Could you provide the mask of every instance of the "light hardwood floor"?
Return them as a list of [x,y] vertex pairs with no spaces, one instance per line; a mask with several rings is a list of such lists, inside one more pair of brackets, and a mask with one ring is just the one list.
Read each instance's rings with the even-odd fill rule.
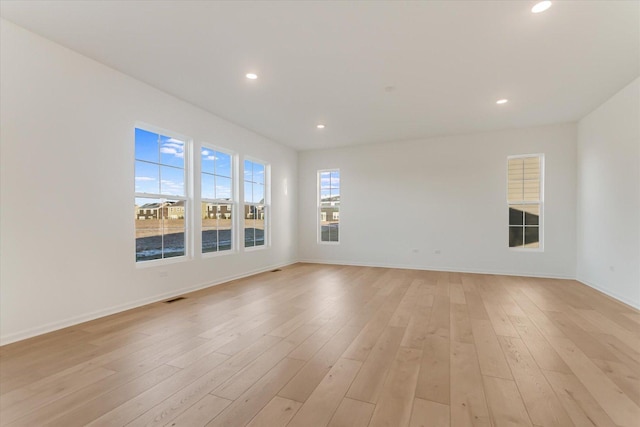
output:
[[0,348],[0,424],[11,426],[131,426],[154,425],[181,426],[346,426],[630,426],[640,426],[640,313],[575,281],[376,268],[298,264],[276,272],[270,272],[186,295],[186,299],[170,304],[156,303]]

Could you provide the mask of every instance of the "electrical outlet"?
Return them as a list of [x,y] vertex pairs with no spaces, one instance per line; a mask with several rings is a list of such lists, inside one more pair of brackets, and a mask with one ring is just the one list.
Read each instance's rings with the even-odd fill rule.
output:
[[438,255],[442,254],[441,253],[441,250],[438,249],[433,252]]
[[413,253],[418,253],[421,251],[417,248],[414,248],[410,251]]

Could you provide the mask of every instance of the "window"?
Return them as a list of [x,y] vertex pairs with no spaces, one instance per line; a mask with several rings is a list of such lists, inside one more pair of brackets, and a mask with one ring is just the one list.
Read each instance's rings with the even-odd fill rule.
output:
[[267,233],[266,226],[266,218],[268,214],[268,192],[266,176],[267,167],[265,164],[248,160],[244,160],[244,240],[245,248],[264,246],[266,242],[266,237]]
[[201,208],[202,230],[202,253],[212,253],[233,250],[233,217],[232,212],[234,188],[233,183],[233,155],[203,146],[201,150]]
[[339,242],[339,224],[340,202],[340,174],[339,170],[322,170],[318,172],[318,228],[319,242]]
[[186,256],[186,219],[188,215],[187,191],[185,161],[186,144],[184,138],[166,135],[147,130],[135,128],[135,218],[136,262]]
[[507,198],[509,213],[509,248],[542,248],[543,181],[544,161],[544,155],[526,155],[524,156],[509,156],[508,161],[508,185]]

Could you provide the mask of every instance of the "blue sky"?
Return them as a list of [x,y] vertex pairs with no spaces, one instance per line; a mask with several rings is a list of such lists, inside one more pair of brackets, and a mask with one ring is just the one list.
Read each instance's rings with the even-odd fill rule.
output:
[[340,195],[340,177],[338,171],[325,172],[320,172],[320,183],[321,199],[323,199]]
[[244,195],[245,203],[264,203],[264,186],[265,166],[259,163],[246,160],[244,162]]
[[203,147],[201,150],[201,197],[204,199],[232,199],[232,166],[231,155]]
[[[135,192],[140,193],[160,194],[167,196],[185,196],[184,163],[184,153],[185,145],[184,141],[136,128],[135,133]],[[206,199],[232,199],[232,156],[228,154],[205,147],[201,151],[201,198]],[[244,181],[245,203],[264,203],[265,173],[265,165],[245,159],[244,164]]]
[[135,155],[136,159],[135,170],[135,191],[141,193],[148,193],[161,194],[169,196],[184,196],[184,141],[135,128]]

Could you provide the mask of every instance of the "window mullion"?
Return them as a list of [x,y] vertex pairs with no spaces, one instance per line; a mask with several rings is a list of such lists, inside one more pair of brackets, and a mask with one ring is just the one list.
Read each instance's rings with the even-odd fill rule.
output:
[[[541,248],[541,236],[543,209],[542,205],[543,179],[543,155],[508,156],[507,175],[507,199],[509,211],[509,247],[524,248]],[[513,210],[521,211],[521,215],[514,216],[521,225],[511,223],[511,219]],[[534,192],[537,184],[537,197],[533,200],[529,200]],[[519,179],[512,179],[515,175]],[[520,173],[516,172],[519,166]],[[538,245],[528,246],[533,243]],[[519,241],[521,232],[521,241]]]
[[[186,138],[173,136],[169,133],[136,127],[135,132],[135,188],[156,190],[150,193],[134,191],[136,203],[136,262],[142,261],[159,260],[187,255],[190,229],[189,224],[191,185],[188,160],[190,154],[189,143]],[[182,195],[166,194],[170,191],[180,191]],[[168,238],[171,232],[175,232],[175,236]],[[153,181],[147,185],[144,181]]]

